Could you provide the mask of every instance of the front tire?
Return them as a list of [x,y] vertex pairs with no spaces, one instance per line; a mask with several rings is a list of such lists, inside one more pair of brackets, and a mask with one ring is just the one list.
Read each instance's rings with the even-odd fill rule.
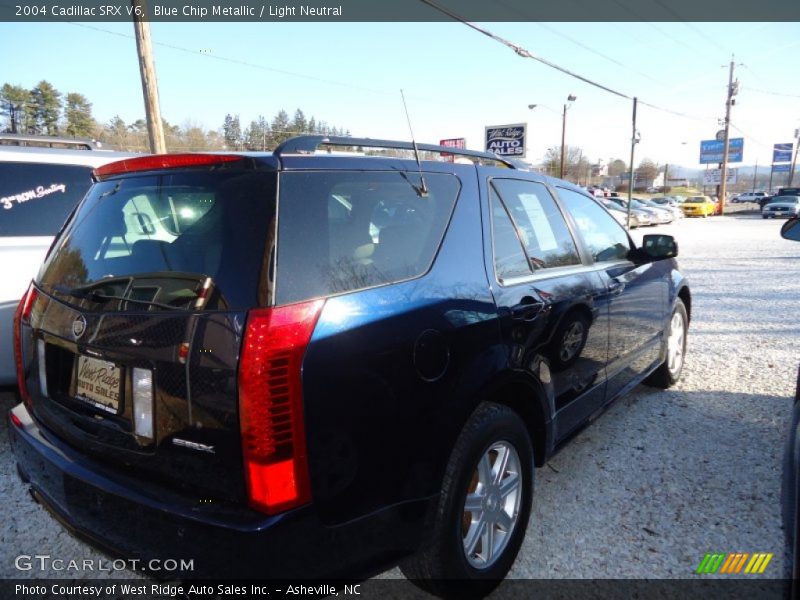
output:
[[426,591],[442,597],[483,597],[492,591],[503,579],[513,564],[525,535],[532,501],[534,472],[532,444],[525,425],[517,413],[505,405],[483,401],[473,413],[458,438],[447,465],[438,506],[432,518],[430,538],[415,554],[400,565],[402,571],[411,581]]
[[644,383],[651,386],[665,389],[673,386],[680,378],[684,364],[688,329],[688,314],[682,300],[678,297],[666,331],[667,339],[666,357],[663,363],[646,379]]

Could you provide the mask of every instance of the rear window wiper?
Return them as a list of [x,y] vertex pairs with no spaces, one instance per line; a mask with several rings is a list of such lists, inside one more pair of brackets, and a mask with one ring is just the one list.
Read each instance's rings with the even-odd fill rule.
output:
[[144,300],[109,294],[104,294],[95,290],[89,290],[82,288],[66,288],[59,286],[54,286],[54,290],[60,293],[66,294],[80,299],[99,300],[117,300],[139,304],[158,307],[173,310],[180,310],[180,308],[166,304],[153,301]]
[[128,303],[132,303],[158,307],[173,310],[180,310],[180,308],[175,306],[158,302],[138,299],[122,296],[105,294],[95,291],[91,291],[86,293],[85,297],[89,299],[112,300],[119,300]]

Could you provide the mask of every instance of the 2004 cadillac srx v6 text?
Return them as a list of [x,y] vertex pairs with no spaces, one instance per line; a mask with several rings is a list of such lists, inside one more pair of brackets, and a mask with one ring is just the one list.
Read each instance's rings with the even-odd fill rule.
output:
[[[475,595],[488,592],[507,574],[522,543],[531,509],[534,469],[613,400],[642,381],[664,388],[676,383],[682,371],[691,306],[690,290],[676,263],[677,245],[669,235],[647,235],[639,248],[606,209],[574,185],[525,170],[494,155],[400,142],[311,136],[290,139],[271,153],[160,155],[119,161],[95,169],[95,184],[70,217],[17,310],[15,338],[21,403],[10,412],[12,442],[21,477],[44,505],[75,532],[125,557],[193,559],[195,578],[361,578],[398,563],[409,578],[438,595],[464,588]],[[331,152],[342,145],[359,152]]]

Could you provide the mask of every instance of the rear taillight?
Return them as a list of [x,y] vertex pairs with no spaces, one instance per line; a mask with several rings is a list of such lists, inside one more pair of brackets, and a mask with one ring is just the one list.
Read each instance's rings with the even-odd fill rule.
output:
[[174,168],[199,167],[244,160],[243,156],[239,155],[217,154],[157,154],[113,162],[96,168],[93,172],[95,178],[99,179],[113,175],[141,171],[156,170]]
[[22,351],[22,324],[29,323],[33,305],[38,295],[36,288],[31,284],[19,303],[14,316],[14,331],[13,335],[18,387],[20,395],[24,403],[30,408],[31,403],[31,398],[26,385]]
[[240,360],[238,382],[241,436],[249,503],[253,508],[274,514],[309,502],[311,497],[306,448],[301,371],[304,354],[324,303],[323,299],[304,303],[249,311]]

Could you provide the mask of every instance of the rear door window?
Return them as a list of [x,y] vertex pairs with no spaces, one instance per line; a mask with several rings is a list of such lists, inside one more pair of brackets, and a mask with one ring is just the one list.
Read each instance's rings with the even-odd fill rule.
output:
[[15,236],[54,236],[58,231],[71,211],[86,193],[92,184],[92,167],[41,163],[0,162],[0,237]]
[[285,304],[405,280],[422,275],[430,268],[447,226],[460,189],[460,181],[451,174],[425,173],[428,195],[419,194],[419,175],[402,172],[353,171],[326,171],[322,172],[286,172],[281,174],[279,203],[276,304]]

